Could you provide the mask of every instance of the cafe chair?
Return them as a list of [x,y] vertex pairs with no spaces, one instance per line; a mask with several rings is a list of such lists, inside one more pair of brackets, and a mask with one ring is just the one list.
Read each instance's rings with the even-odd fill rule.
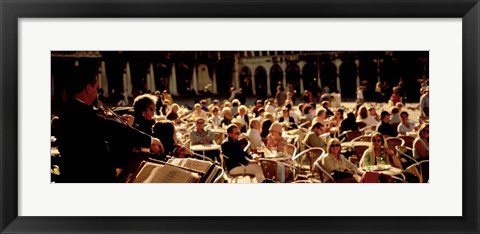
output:
[[249,177],[251,183],[253,183],[253,178],[255,178],[255,175],[253,174],[247,174],[246,171],[245,166],[241,164],[238,164],[239,167],[240,165],[243,169],[243,173],[237,174],[232,174],[227,170],[226,165],[226,161],[230,160],[229,159],[228,156],[224,155],[225,154],[220,154],[221,164],[227,178],[233,183],[238,183],[238,179],[242,177]]
[[248,138],[242,133],[239,138],[238,140],[244,150],[245,150],[245,149],[249,144]]
[[285,147],[286,154],[291,158],[292,158],[296,155],[297,149],[297,147],[295,145],[291,144],[286,144]]
[[312,147],[301,152],[293,157],[292,158],[294,165],[294,166],[298,168],[299,173],[304,175],[307,177],[311,175],[313,171],[314,167],[314,163],[319,157],[325,153],[325,150],[319,147]]
[[357,137],[352,140],[351,142],[370,142],[371,140],[371,136],[367,136],[364,135]]
[[370,146],[360,145],[353,145],[354,155],[350,157],[349,156],[349,161],[358,166],[359,163],[363,155],[364,151],[366,151],[369,147]]
[[391,176],[391,183],[406,183],[405,178],[403,174],[399,174],[403,177],[393,176]]
[[248,143],[247,144],[243,149],[245,152],[250,152],[251,150],[251,143],[247,140]]
[[400,135],[399,137],[398,135],[398,138],[403,139],[405,143],[404,142],[404,146],[411,148],[413,148],[413,143],[415,139],[415,137],[411,136]]
[[359,129],[362,129],[368,126],[367,125],[365,122],[357,122],[357,125]]
[[[286,163],[285,163],[272,159],[261,158],[260,160],[260,164],[262,168],[263,173],[266,179],[268,179],[274,182],[280,182],[289,183],[295,181],[297,178],[297,173],[298,169],[295,167]],[[283,173],[284,180],[285,181],[281,181],[282,173]],[[283,168],[283,172],[281,170],[280,172],[279,168]]]
[[308,121],[304,122],[298,126],[298,128],[302,128],[309,129],[311,127],[312,123],[313,122],[306,120]]
[[405,143],[403,139],[396,137],[388,137],[387,139],[386,137],[386,142],[389,148],[390,149],[394,151],[394,154],[396,154],[396,146],[404,146]]
[[420,167],[422,178],[422,183],[429,183],[429,160],[423,160],[419,162],[418,165]]
[[418,180],[419,183],[423,183],[422,169],[420,165],[420,163],[415,163],[406,168],[404,171],[405,172],[415,176]]
[[349,142],[358,137],[363,135],[364,134],[360,131],[356,130],[349,130],[345,132],[345,141]]
[[397,153],[398,158],[399,157],[402,164],[403,168],[407,168],[409,166],[418,162],[411,154],[413,149],[405,146],[396,146],[395,149]]
[[225,133],[217,131],[214,131],[214,142],[219,145],[221,145],[225,138],[226,140],[227,136]]
[[222,168],[221,168],[218,174],[212,183],[224,183],[225,179],[224,181],[225,170]]
[[321,183],[335,183],[335,181],[331,174],[323,168],[320,164],[320,159],[314,163],[314,170],[313,174],[316,175],[318,174]]

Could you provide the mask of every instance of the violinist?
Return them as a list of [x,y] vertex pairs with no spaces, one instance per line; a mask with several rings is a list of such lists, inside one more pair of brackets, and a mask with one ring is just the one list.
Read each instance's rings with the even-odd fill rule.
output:
[[156,101],[157,97],[153,95],[149,94],[143,94],[136,97],[133,104],[134,109],[135,113],[134,123],[134,127],[141,131],[150,135],[153,135],[152,129],[155,122],[154,118],[156,106]]
[[87,69],[77,66],[69,80],[67,91],[69,95],[69,99],[65,104],[60,114],[59,133],[59,150],[62,156],[63,161],[60,170],[60,182],[71,183],[107,183],[116,182],[116,174],[115,159],[117,155],[111,152],[110,146],[119,144],[132,149],[136,147],[150,148],[155,153],[163,153],[163,146],[159,139],[150,136],[127,125],[106,118],[96,114],[92,105],[96,99],[98,83],[96,76],[96,69]]

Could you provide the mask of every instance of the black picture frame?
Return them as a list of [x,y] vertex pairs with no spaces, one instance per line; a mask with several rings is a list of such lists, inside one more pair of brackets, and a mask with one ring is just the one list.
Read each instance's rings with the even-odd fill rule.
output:
[[[68,0],[20,0],[14,1],[0,0],[1,34],[0,125],[0,168],[0,205],[1,209],[0,228],[1,233],[25,233],[30,232],[47,233],[94,232],[105,233],[170,233],[227,233],[240,232],[261,233],[310,232],[314,233],[351,232],[378,233],[412,232],[478,233],[479,189],[478,131],[479,77],[479,23],[480,9],[478,0],[451,1],[447,0],[416,0],[412,1],[362,0],[357,1],[345,0],[261,0],[257,1],[183,0],[145,0],[141,1],[129,0],[118,1]],[[376,18],[462,18],[463,62],[462,106],[463,110],[463,182],[462,217],[218,217],[30,217],[18,216],[18,81],[18,18],[56,18],[60,17],[74,18],[175,17],[173,18],[194,17],[289,18],[293,17],[322,18],[326,17],[343,18],[365,17]]]

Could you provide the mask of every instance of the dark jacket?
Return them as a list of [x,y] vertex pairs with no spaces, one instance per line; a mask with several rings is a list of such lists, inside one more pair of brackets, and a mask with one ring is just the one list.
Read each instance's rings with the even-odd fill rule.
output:
[[397,130],[393,128],[393,126],[388,123],[381,121],[382,122],[378,125],[376,130],[384,135],[390,136],[392,137],[396,137],[398,134]]
[[232,138],[228,137],[229,138],[225,139],[221,146],[223,154],[229,158],[224,160],[228,171],[240,165],[240,164],[245,165],[246,165],[250,162],[246,159],[251,157],[248,153],[244,151],[241,145],[238,141],[234,141]]
[[106,183],[116,182],[116,177],[115,162],[116,154],[112,154],[110,148],[113,145],[121,145],[126,148],[143,147],[150,147],[151,141],[151,137],[129,126],[106,118],[96,114],[92,107],[85,104],[75,99],[66,103],[60,116],[59,135],[58,139],[59,143],[59,149],[62,159],[62,164],[60,169],[61,177],[61,182],[74,183],[72,182],[89,183],[101,182]]

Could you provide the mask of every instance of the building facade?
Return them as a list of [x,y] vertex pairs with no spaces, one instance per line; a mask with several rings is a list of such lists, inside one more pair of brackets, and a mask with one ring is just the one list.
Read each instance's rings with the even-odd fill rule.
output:
[[58,100],[62,98],[72,67],[85,64],[98,70],[99,86],[107,97],[121,93],[132,97],[141,93],[167,90],[174,95],[197,95],[203,92],[206,86],[214,95],[227,95],[231,87],[241,88],[246,95],[267,98],[275,95],[277,86],[282,86],[285,90],[294,92],[300,96],[306,89],[316,94],[324,91],[339,92],[344,100],[354,99],[357,87],[361,85],[366,87],[366,97],[373,97],[376,83],[381,82],[393,87],[400,84],[404,86],[403,96],[409,101],[418,101],[420,84],[424,80],[429,78],[428,71],[429,55],[428,51],[239,51],[53,51],[51,55],[52,63],[52,100]]

